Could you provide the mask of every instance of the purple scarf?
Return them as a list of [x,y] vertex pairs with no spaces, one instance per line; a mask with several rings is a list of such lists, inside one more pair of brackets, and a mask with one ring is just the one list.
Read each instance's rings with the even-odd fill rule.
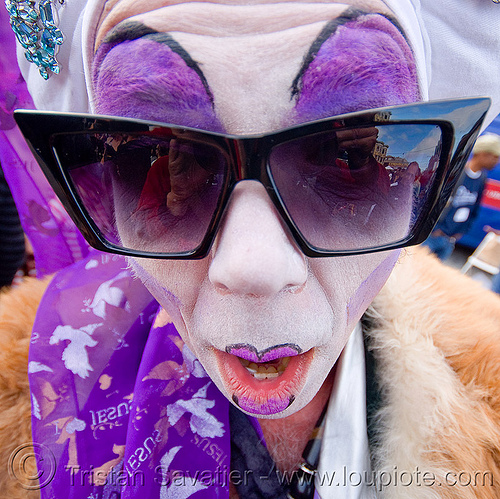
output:
[[123,258],[92,252],[88,257],[58,273],[43,298],[33,331],[29,366],[32,403],[33,441],[41,444],[41,483],[49,482],[41,489],[43,498],[99,498],[104,497],[187,498],[200,491],[196,498],[227,497],[230,468],[230,446],[227,401],[211,381],[198,361],[184,344],[169,319],[139,281],[130,276]]
[[18,108],[34,108],[33,103],[17,65],[15,36],[9,24],[7,10],[1,5],[0,12],[0,76],[0,162],[19,212],[21,224],[33,247],[35,256],[38,276],[50,274],[86,256],[88,252],[88,245],[68,216],[46,180],[15,123],[12,112]]

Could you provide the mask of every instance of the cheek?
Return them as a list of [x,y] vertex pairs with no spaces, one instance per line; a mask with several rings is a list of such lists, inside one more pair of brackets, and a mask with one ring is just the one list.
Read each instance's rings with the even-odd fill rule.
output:
[[361,317],[385,283],[398,259],[401,250],[397,250],[392,252],[380,263],[371,272],[368,277],[363,280],[347,303],[347,322],[348,326],[353,328],[356,323]]
[[388,278],[399,256],[399,251],[361,256],[326,259],[312,262],[311,266],[327,297],[335,317],[335,326],[326,342],[318,347],[315,356],[315,360],[312,364],[308,374],[307,388],[298,397],[299,404],[303,402],[304,393],[315,393],[321,385],[340,355],[357,323]]
[[[336,318],[336,324],[343,327],[337,328],[333,340],[338,342],[335,346],[343,348],[343,342],[349,335],[365,311],[383,286],[391,272],[401,252],[397,251],[374,253],[373,254],[327,259],[318,259],[310,264],[325,294]],[[341,329],[345,337],[340,334]]]

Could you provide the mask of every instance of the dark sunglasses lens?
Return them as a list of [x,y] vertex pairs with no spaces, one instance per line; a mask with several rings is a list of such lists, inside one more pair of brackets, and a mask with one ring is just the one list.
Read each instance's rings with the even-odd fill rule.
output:
[[223,188],[227,167],[224,155],[216,146],[201,140],[195,132],[174,133],[157,134],[109,133],[93,133],[58,135],[53,137],[53,148],[62,167],[66,170],[83,206],[107,241],[119,247],[153,253],[180,253],[192,251],[200,245],[209,227]]
[[286,209],[304,238],[310,245],[319,250],[344,251],[374,248],[401,241],[407,237],[413,229],[435,183],[436,173],[440,158],[442,133],[438,126],[431,124],[381,124],[381,125],[325,132],[303,137],[278,145],[272,150],[269,161],[269,169]]

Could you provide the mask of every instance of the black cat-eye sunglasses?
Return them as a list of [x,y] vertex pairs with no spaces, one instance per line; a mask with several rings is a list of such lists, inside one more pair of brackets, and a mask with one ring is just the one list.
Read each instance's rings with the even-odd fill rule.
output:
[[292,127],[272,133],[252,136],[233,136],[166,124],[122,118],[33,111],[16,111],[15,118],[46,176],[71,217],[92,246],[103,251],[138,257],[177,259],[203,258],[209,251],[236,183],[250,178],[262,183],[292,236],[305,255],[312,257],[353,255],[392,249],[420,243],[428,236],[448,198],[476,139],[490,102],[486,97],[404,105],[350,113]]

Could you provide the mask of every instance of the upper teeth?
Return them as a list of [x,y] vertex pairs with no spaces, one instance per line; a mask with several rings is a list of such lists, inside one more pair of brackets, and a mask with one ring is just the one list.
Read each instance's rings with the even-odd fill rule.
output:
[[245,359],[239,358],[240,361],[245,368],[257,379],[272,379],[277,377],[281,375],[285,370],[290,360],[290,357],[284,357],[280,358],[278,363],[271,364],[251,362]]

